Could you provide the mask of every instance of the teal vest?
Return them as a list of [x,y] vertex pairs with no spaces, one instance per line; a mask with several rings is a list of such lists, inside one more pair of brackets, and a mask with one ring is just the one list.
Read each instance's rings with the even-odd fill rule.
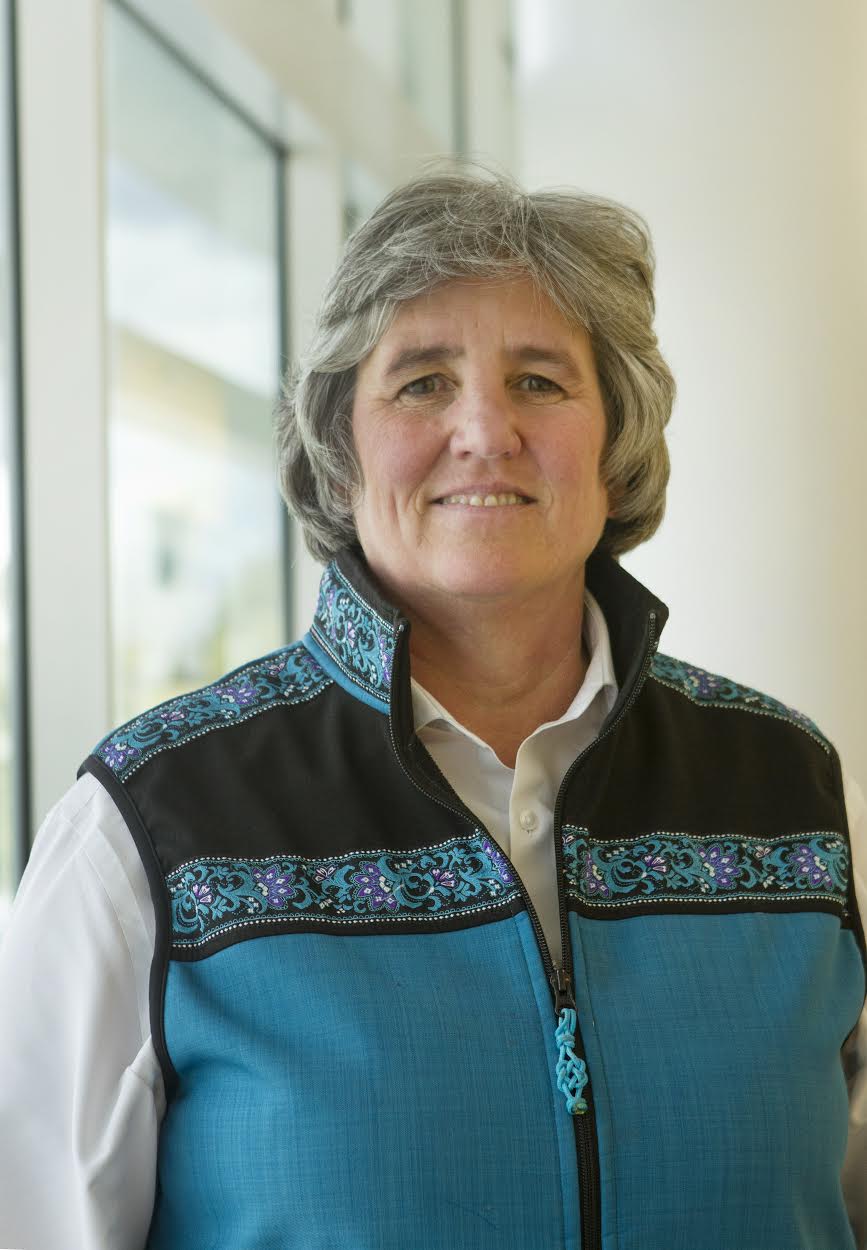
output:
[[764,695],[655,652],[665,607],[612,561],[595,556],[587,579],[607,618],[620,695],[597,740],[571,765],[557,798],[555,839],[565,962],[555,968],[526,888],[500,847],[452,791],[413,732],[407,623],[379,592],[357,554],[348,551],[325,571],[313,627],[303,641],[247,665],[211,686],[160,706],[108,735],[83,765],[105,785],[124,814],[149,876],[158,920],[151,1000],[153,1037],[167,1083],[150,1250],[505,1250],[843,1250],[854,1247],[839,1181],[847,1134],[847,1098],[840,1053],[865,1001],[863,934],[854,900],[845,810],[837,754],[811,721]]

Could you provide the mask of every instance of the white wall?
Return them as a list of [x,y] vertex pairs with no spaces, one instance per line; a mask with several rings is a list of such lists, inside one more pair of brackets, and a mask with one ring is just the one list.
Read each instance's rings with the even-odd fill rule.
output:
[[517,172],[530,187],[570,184],[621,200],[642,212],[651,225],[658,257],[658,331],[680,389],[669,436],[673,466],[667,517],[657,537],[623,562],[671,605],[663,649],[763,689],[808,713],[835,739],[851,771],[867,786],[867,662],[864,651],[867,610],[867,163],[867,7],[859,0],[704,0],[615,0],[593,6],[568,0],[517,0]]

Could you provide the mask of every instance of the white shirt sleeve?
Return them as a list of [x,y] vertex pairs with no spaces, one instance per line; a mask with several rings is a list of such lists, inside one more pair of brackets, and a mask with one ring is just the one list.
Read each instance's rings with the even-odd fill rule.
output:
[[[849,1217],[854,1232],[858,1250],[867,1250],[867,1005],[864,1006],[858,1022],[844,1049],[844,1060],[849,1096],[849,1134],[842,1179]],[[867,805],[859,787],[852,779],[844,775],[844,790],[849,824],[856,897],[862,923],[867,927]]]
[[0,946],[0,1246],[20,1250],[143,1250],[154,1203],[158,1127],[165,1108],[162,1076],[150,1036],[148,989],[154,946],[154,913],[144,869],[130,834],[114,803],[96,779],[85,773],[48,815],[38,834]]

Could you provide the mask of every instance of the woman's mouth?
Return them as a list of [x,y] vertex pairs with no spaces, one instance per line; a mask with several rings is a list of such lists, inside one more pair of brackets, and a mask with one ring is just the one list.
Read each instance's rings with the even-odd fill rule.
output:
[[463,505],[473,507],[483,507],[487,508],[522,505],[532,502],[528,498],[513,492],[508,493],[470,494],[456,494],[445,496],[435,502],[444,505]]

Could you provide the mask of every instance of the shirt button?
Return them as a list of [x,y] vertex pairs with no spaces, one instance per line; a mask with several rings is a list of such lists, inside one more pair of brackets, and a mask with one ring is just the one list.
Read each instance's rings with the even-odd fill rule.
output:
[[531,832],[537,826],[537,817],[535,812],[531,809],[525,809],[520,812],[519,819],[522,829],[526,832]]

